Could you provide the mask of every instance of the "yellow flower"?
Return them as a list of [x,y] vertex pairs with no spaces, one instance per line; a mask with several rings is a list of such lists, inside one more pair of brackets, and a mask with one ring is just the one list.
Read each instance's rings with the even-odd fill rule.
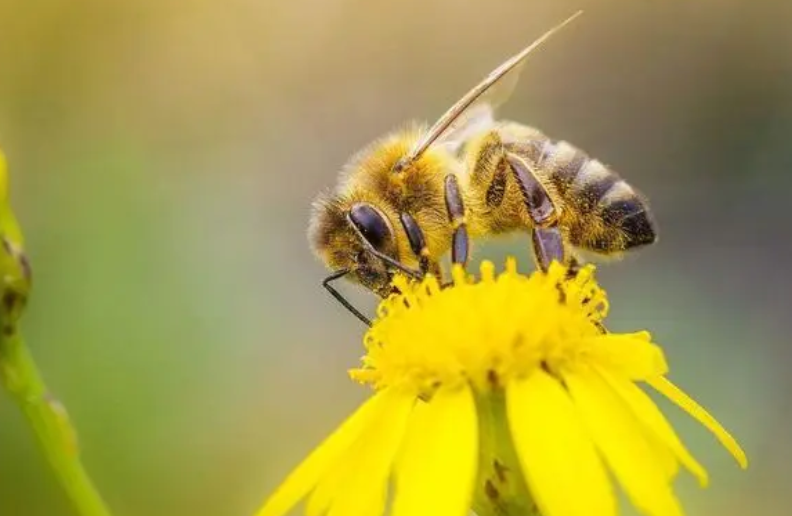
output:
[[257,516],[282,516],[306,496],[308,516],[381,516],[389,499],[391,516],[465,516],[471,507],[481,516],[539,513],[543,516],[606,516],[618,514],[612,476],[642,513],[654,516],[671,516],[683,513],[671,485],[681,465],[706,485],[707,473],[687,450],[663,415],[638,384],[648,385],[670,399],[715,434],[743,468],[747,459],[737,443],[707,412],[666,378],[667,368],[663,353],[646,332],[625,334],[607,333],[602,323],[609,307],[604,292],[593,280],[593,267],[586,267],[572,280],[562,266],[554,263],[548,273],[518,274],[513,259],[497,277],[492,264],[485,261],[478,281],[456,268],[453,287],[442,289],[432,277],[417,285],[398,278],[400,292],[380,305],[377,320],[364,338],[367,352],[361,368],[350,372],[355,380],[373,386],[376,392],[294,471],[261,508]]

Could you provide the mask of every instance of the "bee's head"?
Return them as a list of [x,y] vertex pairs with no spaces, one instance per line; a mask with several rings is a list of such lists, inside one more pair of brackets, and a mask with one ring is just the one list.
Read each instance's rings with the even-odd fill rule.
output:
[[309,234],[310,239],[316,254],[334,271],[349,270],[347,277],[383,297],[390,293],[390,284],[393,274],[391,269],[383,260],[372,253],[371,248],[398,260],[397,246],[392,224],[386,214],[372,203],[364,202],[347,203],[338,199],[324,198],[316,202]]

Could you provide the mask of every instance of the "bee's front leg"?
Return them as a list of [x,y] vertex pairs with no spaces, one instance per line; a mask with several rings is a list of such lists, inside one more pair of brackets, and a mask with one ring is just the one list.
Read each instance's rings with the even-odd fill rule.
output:
[[432,274],[442,281],[441,273],[439,265],[436,261],[432,260],[431,255],[427,246],[425,236],[422,230],[413,216],[406,212],[400,214],[400,220],[407,237],[412,252],[418,260],[420,273],[424,276],[428,273]]

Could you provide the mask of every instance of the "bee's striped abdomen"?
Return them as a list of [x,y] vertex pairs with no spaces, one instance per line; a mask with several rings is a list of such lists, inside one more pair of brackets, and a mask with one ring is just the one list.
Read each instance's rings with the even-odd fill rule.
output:
[[616,173],[597,160],[589,158],[585,153],[565,141],[555,142],[548,139],[541,142],[541,150],[537,160],[537,167],[545,173],[554,186],[564,204],[563,217],[571,243],[577,247],[604,254],[617,252],[652,243],[656,240],[656,234],[644,200]]
[[623,234],[623,248],[626,250],[654,243],[657,239],[656,231],[646,206],[641,198],[636,195],[632,198],[615,201],[602,207],[602,218],[605,223],[620,228]]
[[598,209],[604,199],[618,182],[627,185],[617,174],[607,169],[603,164],[596,160],[588,160],[580,169],[578,174],[567,191],[567,195],[574,198],[580,216],[588,216]]

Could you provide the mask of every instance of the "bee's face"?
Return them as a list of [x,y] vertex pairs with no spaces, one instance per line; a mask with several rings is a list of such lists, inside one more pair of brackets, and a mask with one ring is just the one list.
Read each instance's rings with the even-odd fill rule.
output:
[[382,261],[382,260],[365,251],[355,256],[355,266],[350,274],[351,279],[355,281],[384,298],[391,292],[390,283],[392,279],[392,273]]
[[396,243],[393,228],[387,216],[370,203],[361,202],[353,204],[347,208],[337,201],[325,200],[318,204],[315,212],[310,235],[315,251],[332,270],[349,270],[348,278],[384,297],[390,293],[390,285],[392,273],[387,265],[370,251],[372,248],[397,259]]

